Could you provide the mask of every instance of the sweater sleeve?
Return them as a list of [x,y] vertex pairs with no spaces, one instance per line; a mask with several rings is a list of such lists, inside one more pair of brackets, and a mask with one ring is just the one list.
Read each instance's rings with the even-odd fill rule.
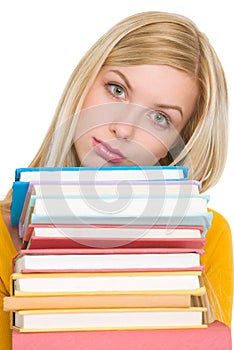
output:
[[1,209],[0,212],[0,304],[1,302],[0,311],[0,350],[3,343],[4,345],[4,350],[11,350],[11,337],[10,320],[10,316],[9,312],[3,311],[3,298],[9,295],[10,291],[10,276],[12,272],[12,259],[17,253],[12,241],[10,235],[4,222],[2,216]]
[[231,327],[233,295],[233,256],[232,237],[230,227],[228,223],[224,217],[218,213],[212,210],[213,218],[211,226],[206,235],[205,253],[201,258],[201,264],[205,266],[204,280],[210,304],[215,314],[215,319],[220,321]]

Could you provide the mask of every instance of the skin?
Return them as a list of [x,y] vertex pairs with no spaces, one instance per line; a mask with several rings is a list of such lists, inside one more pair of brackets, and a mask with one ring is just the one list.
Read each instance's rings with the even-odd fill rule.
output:
[[179,140],[181,131],[188,121],[194,111],[199,94],[198,82],[186,72],[164,65],[141,65],[124,67],[104,66],[99,73],[85,99],[82,110],[79,116],[74,143],[78,156],[83,166],[97,166],[152,165],[165,156],[172,146]]

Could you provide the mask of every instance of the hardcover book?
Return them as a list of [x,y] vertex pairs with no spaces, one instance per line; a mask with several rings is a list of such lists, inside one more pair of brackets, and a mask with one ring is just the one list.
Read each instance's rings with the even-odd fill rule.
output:
[[202,249],[162,248],[106,248],[104,249],[92,248],[90,249],[62,249],[52,250],[48,249],[30,250],[21,250],[14,259],[14,264],[13,268],[15,273],[22,272],[41,272],[46,271],[50,272],[57,271],[81,271],[85,272],[90,271],[145,271],[162,270],[166,271],[171,270],[200,270],[200,255],[205,254]]
[[135,292],[133,293],[149,291],[161,294],[173,291],[180,292],[186,290],[191,293],[201,287],[199,277],[203,273],[200,271],[166,271],[164,272],[96,272],[78,273],[74,272],[48,273],[13,273],[11,276],[12,284],[12,295],[38,295],[41,293],[50,293],[63,295],[63,293],[97,293],[110,292],[114,293]]
[[143,226],[100,225],[36,225],[28,225],[24,238],[23,249],[57,249],[61,248],[65,249],[80,248],[110,248],[114,247],[129,248],[191,248],[200,249],[204,247],[206,239],[203,236],[203,226]]
[[[175,293],[173,292],[165,294],[145,293],[125,293],[121,294],[107,293],[101,294],[96,293],[91,295],[87,294],[69,295],[54,295],[32,296],[16,296],[4,297],[4,302],[3,306],[5,311],[31,310],[40,309],[65,309],[98,308],[135,308],[139,307],[154,308],[165,307],[183,308],[192,307],[192,295],[188,293],[181,291],[181,293]],[[195,296],[199,296],[205,294],[205,287],[201,288],[195,291]]]
[[64,181],[73,181],[85,182],[90,181],[94,182],[108,180],[106,181],[115,180],[119,182],[129,180],[147,181],[156,180],[180,180],[187,179],[188,173],[188,168],[183,166],[173,166],[169,167],[159,166],[150,166],[142,167],[134,166],[132,167],[103,167],[99,168],[79,167],[53,168],[18,168],[15,172],[15,181],[13,182],[12,193],[11,218],[11,224],[14,226],[18,225],[19,220],[29,186],[29,181],[46,182],[51,181],[60,183]]
[[190,329],[175,329],[153,330],[136,330],[102,331],[58,332],[47,332],[37,333],[33,332],[27,333],[21,333],[13,330],[13,339],[12,350],[19,350],[31,349],[35,350],[60,350],[62,349],[77,350],[77,344],[79,344],[79,350],[111,350],[140,350],[144,349],[151,350],[173,350],[177,349],[182,350],[232,350],[231,339],[231,330],[221,322],[215,321],[206,328]]
[[[184,167],[153,167],[75,168],[17,168],[13,189],[13,200],[11,210],[11,221],[19,225],[20,236],[23,240],[23,248],[13,260],[13,272],[11,276],[11,297],[4,297],[4,309],[11,313],[13,349],[31,348],[36,350],[38,341],[44,350],[49,345],[51,350],[69,348],[90,350],[125,349],[133,349],[182,350],[192,348],[199,350],[198,337],[206,338],[209,349],[212,344],[212,333],[228,337],[228,328],[218,321],[207,325],[206,290],[203,280],[204,267],[200,262],[200,258],[204,253],[205,237],[213,216],[206,207],[210,197],[200,193],[201,183],[188,179],[188,169]],[[222,345],[230,344],[225,340]]]
[[13,327],[22,332],[34,331],[35,332],[57,331],[86,330],[108,330],[131,329],[153,329],[176,328],[207,328],[203,321],[203,313],[207,311],[206,308],[196,307],[189,308],[127,308],[83,309],[71,309],[25,310],[13,312]]
[[175,224],[175,219],[179,217],[182,221],[188,216],[201,216],[207,214],[207,205],[209,197],[202,195],[185,195],[151,196],[119,197],[115,195],[101,197],[89,197],[71,196],[65,197],[57,196],[50,197],[32,196],[28,204],[24,209],[20,218],[19,225],[20,234],[23,238],[29,224],[38,223],[49,223],[56,224],[61,223],[65,224],[70,222],[74,224],[76,220],[88,223],[92,219],[96,224],[99,219],[107,224],[111,221],[114,225],[117,221],[124,225],[123,218],[130,224],[134,224],[134,220],[146,220],[146,224],[151,224],[161,218],[162,220],[168,217],[174,220],[171,225]]

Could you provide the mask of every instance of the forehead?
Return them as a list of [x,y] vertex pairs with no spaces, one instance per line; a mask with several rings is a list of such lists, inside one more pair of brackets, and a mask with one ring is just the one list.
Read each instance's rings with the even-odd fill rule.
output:
[[116,73],[124,75],[130,79],[131,79],[132,83],[139,84],[144,84],[144,82],[150,83],[154,84],[157,80],[162,82],[164,81],[168,84],[173,86],[184,85],[193,85],[195,86],[199,84],[196,79],[190,74],[185,71],[176,68],[168,65],[145,65],[123,66],[113,66],[107,65],[102,67],[100,71],[98,76],[102,76],[103,74],[112,73]]
[[159,98],[161,103],[184,103],[188,104],[193,102],[198,99],[199,93],[199,85],[197,80],[188,73],[182,70],[166,65],[138,65],[134,66],[104,66],[99,73],[100,79],[104,76],[111,79],[116,79],[121,82],[122,81],[128,82],[135,95],[144,94],[147,99],[155,99],[155,103]]

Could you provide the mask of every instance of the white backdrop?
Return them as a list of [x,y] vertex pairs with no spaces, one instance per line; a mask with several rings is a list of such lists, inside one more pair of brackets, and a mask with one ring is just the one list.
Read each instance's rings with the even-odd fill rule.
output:
[[156,10],[180,13],[189,17],[196,22],[200,29],[206,33],[223,63],[227,78],[230,98],[230,143],[228,160],[225,171],[219,184],[209,191],[211,198],[209,205],[214,209],[221,212],[229,221],[233,230],[234,218],[232,207],[233,184],[232,186],[234,145],[234,124],[233,120],[234,104],[233,98],[234,86],[234,64],[233,37],[234,27],[232,2],[228,0],[219,1],[209,0],[204,1],[200,0],[126,0],[110,1],[100,0],[96,1],[88,0],[81,2],[77,0],[14,0],[6,1],[0,0],[0,31],[1,35],[0,76],[0,90],[1,94],[0,105],[1,120],[0,137],[0,197],[2,198],[12,184],[15,168],[27,166],[31,160],[39,146],[51,120],[59,98],[67,80],[78,61],[90,46],[115,23],[127,16],[141,11]]

